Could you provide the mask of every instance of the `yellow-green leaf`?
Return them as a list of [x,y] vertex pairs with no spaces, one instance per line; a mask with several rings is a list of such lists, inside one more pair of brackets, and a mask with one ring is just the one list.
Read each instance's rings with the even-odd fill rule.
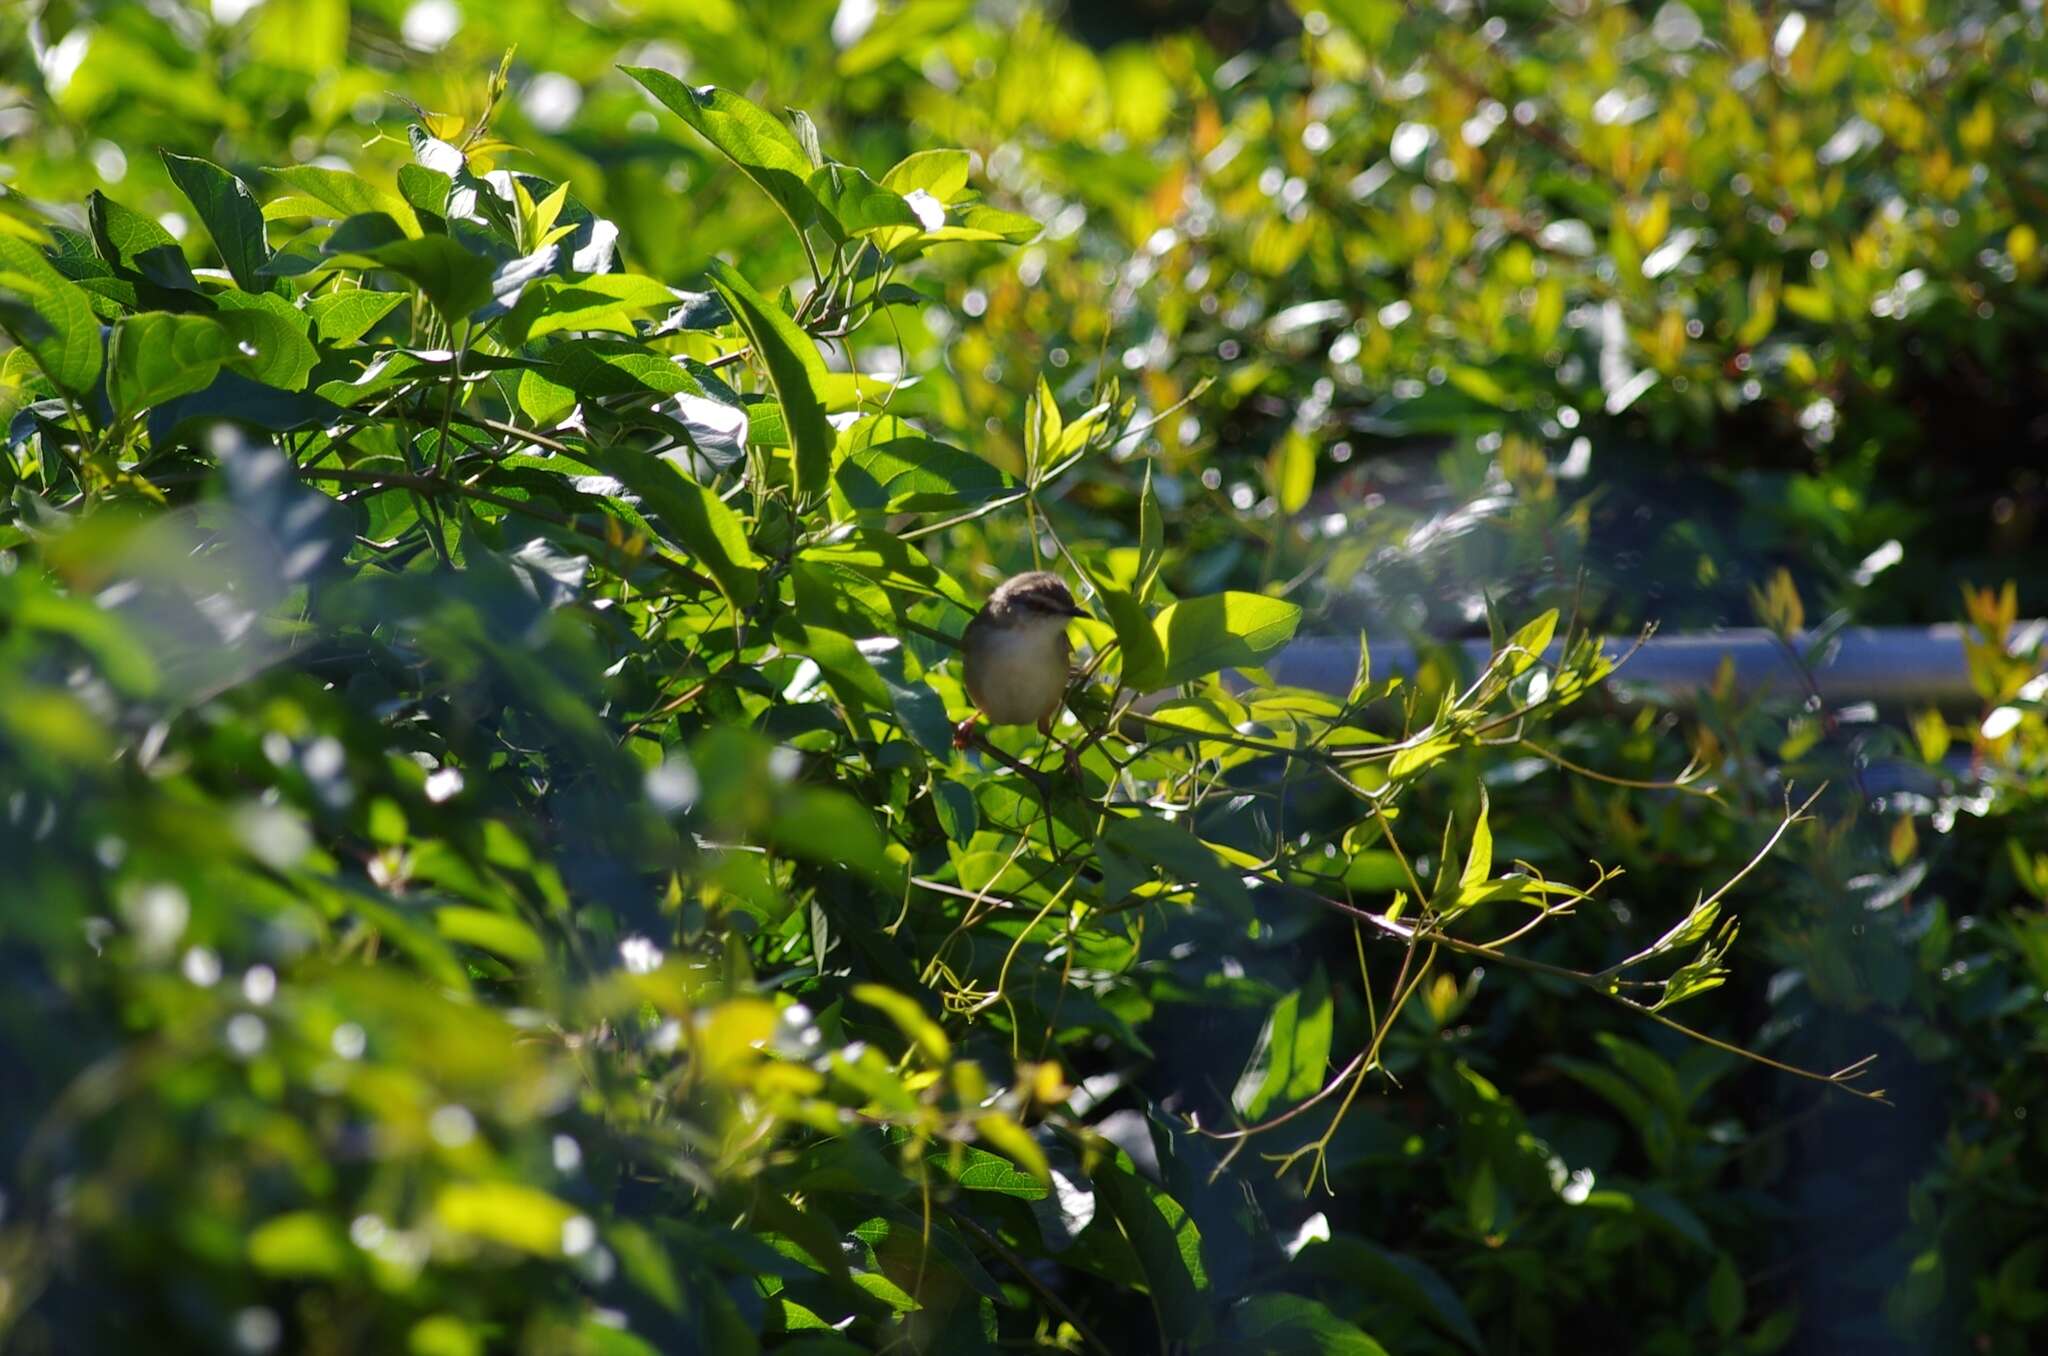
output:
[[450,905],[435,910],[435,925],[440,934],[449,940],[476,946],[509,960],[525,964],[537,964],[545,957],[545,950],[539,935],[525,922],[510,915],[477,907]]
[[1162,610],[1152,621],[1163,659],[1156,685],[1169,686],[1193,680],[1225,668],[1260,666],[1293,637],[1302,612],[1295,604],[1253,593],[1228,592],[1179,602]]
[[858,1001],[880,1010],[934,1065],[943,1065],[951,1058],[951,1044],[943,1030],[927,1016],[923,1008],[914,998],[877,984],[860,984],[853,987],[852,994]]
[[1018,1122],[1005,1114],[993,1113],[976,1119],[976,1130],[984,1142],[999,1150],[1019,1166],[1041,1181],[1050,1181],[1049,1165],[1041,1148]]
[[352,1250],[337,1221],[317,1211],[299,1211],[275,1216],[251,1231],[245,1246],[250,1262],[259,1270],[276,1275],[303,1276],[333,1276],[341,1273],[349,1266]]
[[435,1201],[434,1214],[440,1225],[449,1231],[487,1240],[540,1257],[563,1256],[565,1226],[578,1214],[572,1207],[546,1192],[523,1183],[509,1182],[456,1183],[443,1187]]

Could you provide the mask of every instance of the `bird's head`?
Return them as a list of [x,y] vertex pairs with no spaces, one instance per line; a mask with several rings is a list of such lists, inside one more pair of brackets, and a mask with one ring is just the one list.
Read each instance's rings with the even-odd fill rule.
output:
[[1044,571],[1033,571],[1018,575],[1004,582],[991,596],[986,606],[989,617],[1000,625],[1063,628],[1071,619],[1087,615],[1078,607],[1068,586],[1058,575]]

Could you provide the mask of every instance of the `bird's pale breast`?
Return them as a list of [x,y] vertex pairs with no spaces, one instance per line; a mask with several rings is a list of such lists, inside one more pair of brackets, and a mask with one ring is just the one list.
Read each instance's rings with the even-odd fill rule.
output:
[[1069,676],[1070,652],[1063,624],[1027,624],[993,628],[966,649],[962,675],[970,696],[990,721],[999,724],[1035,724],[1056,709],[1062,699]]

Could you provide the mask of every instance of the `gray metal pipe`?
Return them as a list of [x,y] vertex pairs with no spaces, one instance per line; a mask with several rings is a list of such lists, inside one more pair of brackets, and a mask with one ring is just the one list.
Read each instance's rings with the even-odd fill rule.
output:
[[[1959,625],[1947,624],[1929,627],[1845,627],[1814,648],[1810,634],[1795,636],[1792,648],[1809,659],[1813,685],[1830,707],[1869,702],[1885,706],[1961,705],[1975,703]],[[1692,705],[1713,683],[1724,660],[1732,662],[1734,685],[1742,695],[1808,695],[1808,681],[1783,643],[1761,627],[1652,636],[1615,675],[1615,684],[1678,705]],[[1280,684],[1342,694],[1356,675],[1357,642],[1329,637],[1293,641],[1267,668]],[[1413,673],[1417,662],[1415,647],[1404,642],[1374,639],[1371,644],[1374,673]],[[1489,659],[1490,647],[1483,639],[1456,642],[1475,672]],[[1633,640],[1604,640],[1606,652],[1617,659],[1631,648]],[[2021,622],[2021,635],[2048,633],[2048,621]],[[1556,661],[1560,648],[1554,643],[1546,657]]]

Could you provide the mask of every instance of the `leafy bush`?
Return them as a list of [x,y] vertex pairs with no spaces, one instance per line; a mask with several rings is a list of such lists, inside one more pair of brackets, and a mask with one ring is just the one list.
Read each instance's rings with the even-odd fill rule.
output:
[[[696,294],[617,268],[617,229],[545,179],[475,171],[461,145],[417,127],[394,189],[324,165],[274,168],[269,202],[210,161],[165,155],[223,264],[202,277],[157,222],[95,192],[88,235],[58,226],[0,240],[17,340],[7,765],[13,828],[35,847],[9,948],[34,1003],[9,1008],[14,1044],[55,1018],[78,1033],[32,1059],[11,1316],[30,1342],[106,1344],[139,1323],[191,1345],[648,1350],[681,1342],[724,1351],[788,1333],[802,1350],[1032,1338],[1117,1350],[1157,1334],[1203,1347],[1371,1341],[1321,1302],[1275,1285],[1287,1255],[1271,1225],[1234,1207],[1204,1171],[1203,1116],[1316,1128],[1282,1160],[1316,1180],[1397,1019],[1421,993],[1439,1023],[1471,996],[1433,969],[1444,952],[1528,965],[1507,948],[1595,891],[1496,857],[1484,793],[1421,841],[1407,793],[1432,769],[1580,698],[1610,666],[1582,637],[1548,662],[1554,611],[1507,637],[1475,683],[1425,694],[1362,667],[1348,700],[1220,675],[1257,666],[1293,636],[1300,609],[1266,593],[1168,594],[1180,566],[1148,487],[1135,548],[1068,538],[1044,509],[1069,470],[1138,434],[1113,385],[1079,414],[1039,387],[1020,479],[932,435],[905,381],[827,368],[817,341],[857,335],[918,294],[896,278],[929,250],[1030,239],[1037,226],[978,199],[965,152],[922,151],[873,179],[735,94],[628,72],[739,167],[784,213],[812,273],[791,307],[724,262]],[[957,757],[949,718],[966,706],[950,664],[984,516],[1023,513],[1100,609],[1064,774],[1028,736]],[[1333,911],[1350,922],[1356,974],[1284,994],[1237,1092],[1126,1088],[1134,1119],[1119,1138],[1085,1116],[1148,1061],[1147,1017],[1271,994],[1261,972]],[[1454,1064],[1435,1091],[1483,1136],[1459,1161],[1469,1229],[1489,1235],[1561,1189],[1484,1077]],[[1715,891],[1641,952],[1597,972],[1541,970],[1649,1016],[1719,983],[1732,929]],[[1431,1321],[1468,1336],[1472,1321],[1425,1266],[1390,1258]],[[1363,1053],[1326,1081],[1334,1040],[1354,1032]]]

